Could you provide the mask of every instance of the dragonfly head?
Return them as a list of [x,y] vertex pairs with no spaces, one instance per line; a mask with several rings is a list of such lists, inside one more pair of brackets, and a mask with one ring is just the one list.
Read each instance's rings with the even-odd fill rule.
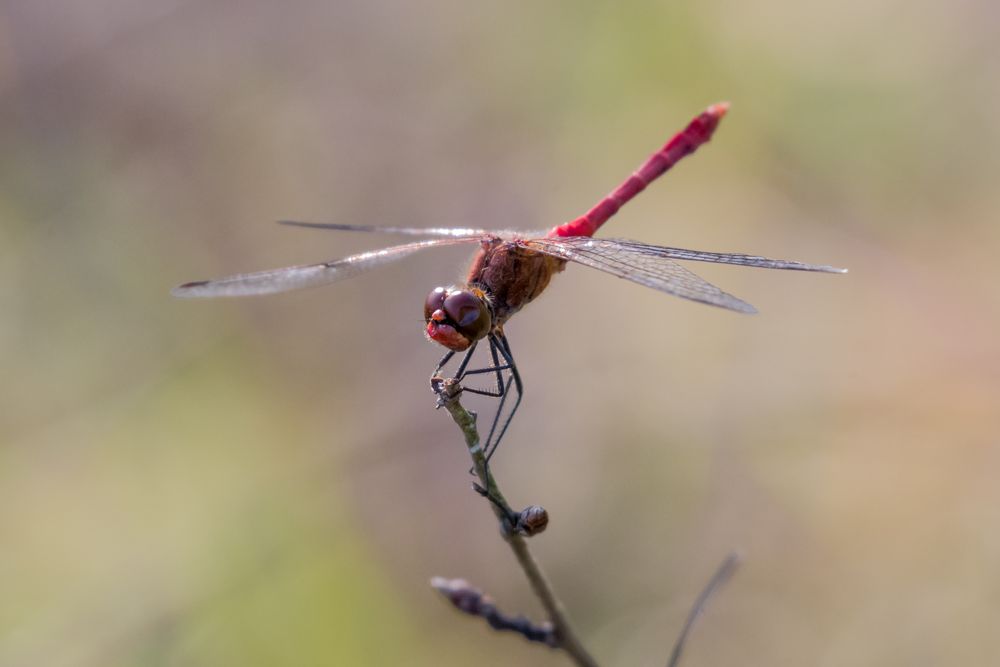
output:
[[454,351],[467,350],[472,343],[485,337],[491,331],[492,319],[483,291],[474,288],[438,287],[429,294],[424,305],[427,337]]

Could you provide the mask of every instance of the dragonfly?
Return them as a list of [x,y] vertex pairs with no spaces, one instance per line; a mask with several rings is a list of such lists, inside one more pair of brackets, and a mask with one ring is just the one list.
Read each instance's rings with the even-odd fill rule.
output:
[[[464,284],[435,287],[423,302],[425,336],[447,349],[431,376],[431,387],[440,393],[443,370],[456,355],[462,354],[453,377],[460,383],[470,376],[485,375],[492,384],[490,388],[461,387],[463,391],[499,399],[484,448],[488,460],[494,454],[521,403],[524,385],[504,329],[509,319],[542,293],[554,275],[573,262],[685,299],[742,313],[756,313],[754,306],[716,287],[679,264],[677,260],[826,273],[846,273],[846,269],[745,254],[698,251],[612,238],[594,238],[595,232],[625,204],[678,162],[710,140],[730,105],[718,102],[699,114],[614,190],[582,216],[542,232],[464,228],[420,228],[291,221],[281,223],[305,228],[402,235],[423,239],[324,262],[242,274],[212,280],[184,283],[171,292],[177,297],[233,297],[276,293],[338,282],[400,260],[427,249],[460,245],[478,245]],[[489,362],[475,369],[470,364],[478,345],[485,340],[489,347]],[[513,395],[513,403],[502,421],[506,401]]]

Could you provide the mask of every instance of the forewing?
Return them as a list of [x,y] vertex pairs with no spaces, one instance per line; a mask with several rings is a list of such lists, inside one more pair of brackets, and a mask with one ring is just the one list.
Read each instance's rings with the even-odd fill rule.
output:
[[582,264],[663,292],[694,301],[745,313],[757,313],[753,306],[723,291],[666,257],[654,255],[624,246],[612,240],[583,237],[569,237],[557,239],[533,239],[522,242],[526,246],[556,257]]
[[192,282],[181,285],[171,290],[174,296],[188,298],[223,297],[247,296],[276,293],[337,282],[402,259],[416,252],[432,247],[474,243],[479,241],[478,235],[454,238],[433,239],[361,253],[337,260],[311,265],[303,265],[230,276],[214,280]]
[[761,268],[836,273],[847,273],[846,269],[839,268],[826,265],[816,265],[788,260],[781,260],[746,254],[726,253],[718,253],[652,245],[624,239],[606,239],[620,247],[629,249],[642,254],[680,260],[688,260],[756,267]]
[[403,235],[414,236],[459,238],[472,237],[495,236],[506,239],[521,237],[541,236],[544,232],[536,232],[505,230],[489,230],[472,228],[446,227],[421,228],[413,227],[376,226],[282,220],[278,224],[315,229]]

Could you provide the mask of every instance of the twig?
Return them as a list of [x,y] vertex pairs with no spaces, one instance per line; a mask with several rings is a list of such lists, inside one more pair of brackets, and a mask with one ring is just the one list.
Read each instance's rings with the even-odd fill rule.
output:
[[585,649],[569,623],[563,606],[556,596],[551,585],[528,548],[525,536],[529,532],[519,529],[518,522],[525,514],[513,511],[502,494],[487,464],[485,453],[482,449],[474,415],[461,405],[458,398],[461,388],[457,381],[448,378],[441,383],[439,395],[439,405],[446,408],[462,431],[473,462],[474,470],[480,481],[481,492],[491,500],[491,507],[501,526],[501,533],[513,552],[543,607],[553,627],[553,634],[557,647],[562,649],[579,665],[585,667],[597,667],[597,663]]
[[673,648],[667,667],[676,667],[679,662],[687,639],[693,627],[702,614],[707,603],[713,594],[730,579],[742,561],[741,557],[736,551],[729,554],[709,581],[696,600],[690,611],[682,630]]
[[[439,405],[446,408],[462,431],[473,462],[474,470],[481,483],[472,485],[476,491],[491,501],[491,507],[501,526],[501,534],[509,545],[551,621],[545,624],[533,624],[524,616],[510,617],[499,612],[491,598],[462,580],[449,580],[437,577],[430,582],[461,611],[483,617],[494,629],[518,632],[528,639],[563,649],[579,666],[598,667],[596,663],[583,646],[569,623],[563,606],[528,548],[525,537],[543,531],[548,521],[546,510],[537,506],[531,506],[520,512],[515,512],[506,501],[487,464],[485,453],[481,447],[475,416],[461,405],[458,398],[462,388],[455,379],[446,379],[440,384]],[[677,667],[689,636],[711,597],[730,579],[740,564],[741,556],[734,551],[724,560],[697,598],[674,645],[667,667]]]
[[556,636],[554,626],[549,622],[535,624],[523,615],[509,616],[500,612],[492,598],[461,579],[447,579],[435,576],[431,581],[431,585],[440,592],[459,610],[470,615],[479,616],[486,620],[493,629],[504,631],[512,631],[520,634],[528,640],[545,644],[553,648],[559,648],[559,641]]

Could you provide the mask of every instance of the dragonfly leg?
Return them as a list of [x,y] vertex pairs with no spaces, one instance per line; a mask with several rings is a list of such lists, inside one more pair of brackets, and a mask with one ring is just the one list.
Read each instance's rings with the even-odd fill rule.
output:
[[445,365],[448,363],[455,354],[455,351],[449,351],[442,357],[430,378],[431,390],[440,395],[442,388],[440,373]]
[[[455,355],[455,351],[450,351],[442,357],[430,378],[430,385],[432,390],[436,393],[440,394],[442,390],[442,378],[441,373],[444,367]],[[473,343],[466,352],[454,376],[456,380],[460,381],[465,374],[465,370],[469,363],[474,353],[478,343]]]
[[497,398],[503,396],[504,390],[502,371],[510,369],[508,365],[501,365],[494,343],[490,341],[493,364],[482,368],[467,369],[476,344],[466,354],[455,375],[455,379],[461,382],[469,375],[496,373],[496,388],[491,390],[468,387],[462,387],[463,392]]
[[[483,445],[483,452],[490,452],[492,439],[500,417],[503,412],[509,392],[512,377],[505,382],[503,376],[503,371],[511,369],[509,365],[501,365],[497,349],[497,345],[491,336],[490,345],[493,366],[466,372],[466,374],[496,372],[496,390],[488,390],[463,387],[464,392],[500,399],[492,421],[490,431]],[[473,474],[476,468],[472,468],[469,472]],[[488,471],[488,458],[486,464]]]
[[[481,368],[468,369],[477,344],[474,344],[467,350],[453,377],[461,383],[467,375],[493,374],[496,388],[484,389],[462,386],[462,392],[500,399],[486,438],[483,442],[483,450],[486,454],[487,462],[496,450],[521,402],[523,390],[523,384],[512,355],[509,343],[503,334],[492,333],[488,337],[490,347],[491,365]],[[443,357],[432,375],[431,386],[437,391],[440,386],[440,375],[444,367],[453,357],[456,352],[449,352]],[[513,407],[505,417],[504,414],[512,388],[517,391]],[[505,378],[505,372],[510,373]]]
[[501,365],[499,357],[494,340],[490,337],[489,341],[492,360],[492,365],[482,368],[466,372],[466,375],[485,373],[494,373],[496,386],[494,390],[472,389],[466,389],[471,393],[498,398],[503,398],[505,391],[505,387],[503,377],[503,371],[508,369],[509,365]]
[[506,369],[511,370],[510,362],[501,366],[498,352],[499,344],[496,336],[491,335],[489,338],[490,350],[494,368],[497,369],[496,374],[497,393],[498,393],[500,400],[492,421],[490,429],[484,445],[484,452],[489,453],[495,432],[506,403],[513,376],[504,381],[502,370]]
[[451,359],[455,355],[455,351],[451,350],[442,357],[432,374],[434,376],[438,375],[443,368]]
[[495,373],[497,376],[495,389],[482,389],[467,387],[463,387],[463,391],[475,394],[497,398],[503,396],[504,390],[504,386],[502,378],[502,371],[509,370],[509,365],[500,365],[499,361],[495,361],[493,366],[466,371],[464,378],[474,374]]
[[464,376],[467,367],[472,358],[478,344],[478,340],[470,346],[458,368],[454,377],[460,382]]
[[[490,447],[486,452],[487,463],[495,452],[520,405],[523,395],[523,383],[512,354],[508,339],[502,335],[490,336],[496,339],[496,347],[505,362],[509,367],[511,375],[507,383],[508,391],[504,392],[509,395],[509,388],[512,382],[516,395],[514,405],[508,414],[499,433],[491,443]],[[495,420],[500,416],[499,410]]]
[[[489,338],[490,352],[492,359],[492,368],[496,373],[496,388],[495,395],[500,399],[493,417],[488,435],[483,443],[483,451],[486,456],[484,463],[484,473],[489,478],[489,453],[497,446],[493,439],[496,429],[506,404],[513,376],[504,381],[503,370],[510,370],[510,364],[501,364],[499,351],[500,347],[497,336],[491,334]],[[483,489],[483,495],[503,509],[501,505]],[[512,522],[511,517],[507,516],[511,529],[517,521]],[[474,467],[469,474],[474,472]],[[510,510],[504,509],[505,513]]]
[[477,374],[492,373],[498,371],[508,370],[511,366],[504,364],[500,364],[498,360],[495,365],[477,369],[467,370],[463,376],[467,376]]

